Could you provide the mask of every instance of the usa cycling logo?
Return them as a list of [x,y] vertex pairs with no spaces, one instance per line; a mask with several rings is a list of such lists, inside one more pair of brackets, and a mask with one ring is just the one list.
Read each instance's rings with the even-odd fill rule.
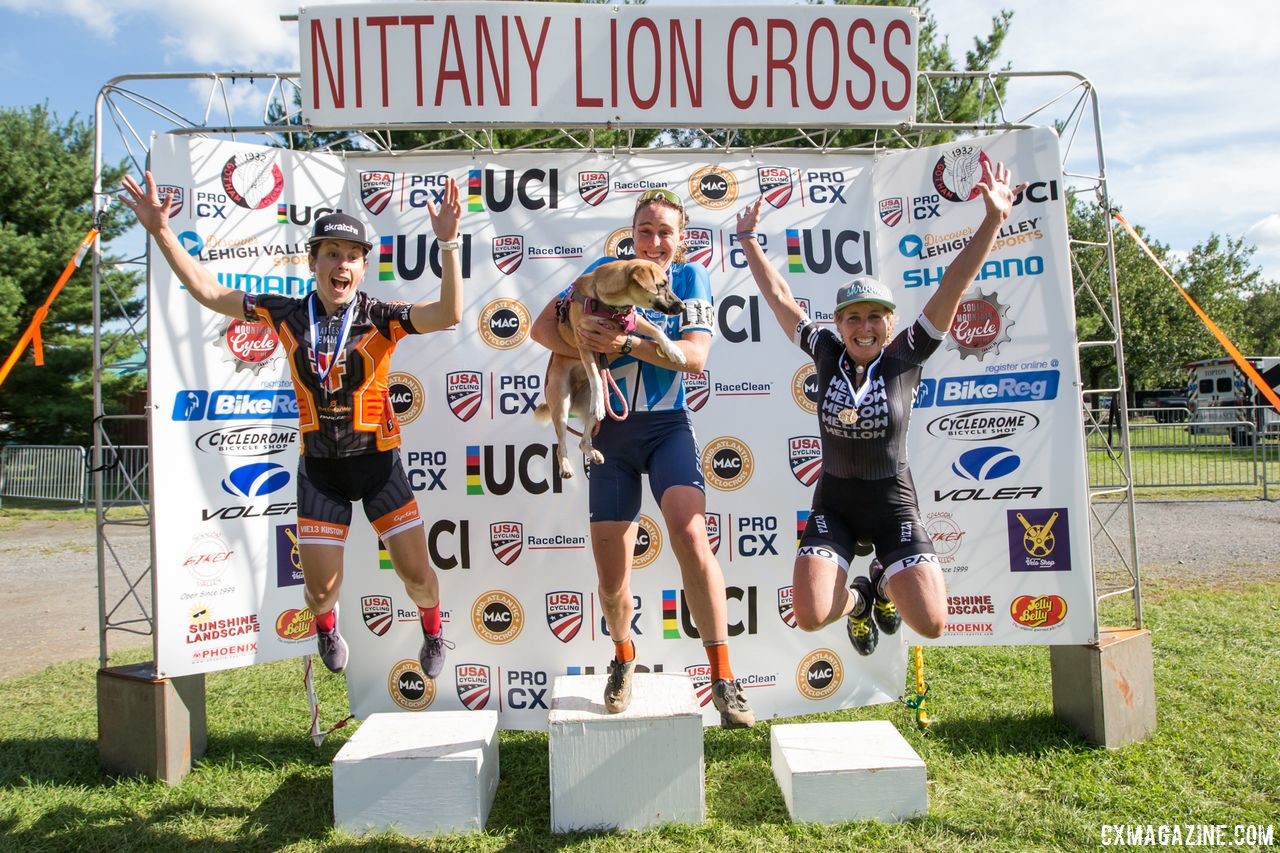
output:
[[779,615],[784,624],[791,628],[797,627],[797,619],[794,610],[793,600],[794,586],[787,586],[777,589],[777,603]]
[[521,266],[524,255],[523,237],[519,235],[505,235],[492,238],[492,259],[497,269],[505,275],[511,275]]
[[163,203],[167,197],[170,201],[169,216],[171,218],[177,217],[182,211],[184,206],[185,194],[184,188],[178,185],[158,184],[156,187],[158,199]]
[[481,372],[471,371],[457,371],[446,374],[446,398],[451,411],[461,422],[469,421],[478,411],[483,401],[483,380]]
[[466,708],[473,711],[483,710],[487,705],[491,695],[490,678],[490,669],[489,665],[473,664],[460,664],[455,667],[456,688],[459,699]]
[[686,674],[692,682],[696,697],[700,707],[706,706],[711,699],[712,691],[711,668],[705,662],[684,667]]
[[962,454],[951,466],[952,472],[963,479],[975,481],[988,481],[1002,478],[1014,472],[1021,465],[1021,458],[1008,448],[999,446],[989,446],[971,449]]
[[546,593],[546,618],[549,629],[556,638],[563,643],[568,643],[576,637],[583,625],[583,595],[580,591],[559,590]]
[[516,561],[522,553],[524,541],[523,526],[520,522],[503,521],[490,523],[490,545],[495,557],[504,565],[510,565]]
[[821,442],[818,436],[793,436],[788,439],[788,459],[791,472],[800,483],[805,486],[812,486],[821,474],[822,466]]
[[271,494],[284,488],[290,482],[290,472],[278,463],[265,462],[263,463],[251,463],[237,468],[221,481],[221,486],[224,491],[236,497],[249,498],[259,497]]
[[713,513],[707,512],[705,516],[707,534],[710,547],[713,554],[717,553],[720,546],[721,538],[721,518],[719,513]]
[[395,173],[387,171],[361,171],[359,175],[359,192],[361,201],[365,208],[373,215],[379,214],[385,209],[393,194]]
[[758,167],[758,180],[761,194],[767,203],[776,208],[782,208],[791,198],[793,187],[791,172],[788,168],[772,166]]
[[887,227],[894,227],[901,221],[904,213],[905,207],[904,199],[901,197],[892,197],[883,199],[878,202],[878,212],[881,220]]
[[714,250],[713,235],[711,229],[701,228],[687,228],[685,240],[686,259],[688,263],[698,263],[709,269],[713,259]]
[[703,371],[699,373],[692,373],[686,372],[682,374],[682,379],[686,405],[691,411],[696,412],[702,409],[710,397],[710,376],[709,371]]
[[362,620],[368,629],[377,637],[383,636],[388,632],[394,617],[391,597],[382,595],[367,595],[360,599]]
[[603,202],[608,197],[610,177],[608,171],[579,171],[578,176],[578,193],[585,203],[594,207]]

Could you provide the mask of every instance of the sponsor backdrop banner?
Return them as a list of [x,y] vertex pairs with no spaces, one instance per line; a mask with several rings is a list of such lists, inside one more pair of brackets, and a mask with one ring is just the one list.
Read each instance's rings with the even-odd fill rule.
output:
[[[599,611],[588,534],[585,477],[560,480],[552,456],[553,432],[534,422],[547,354],[528,338],[530,320],[593,259],[604,254],[631,255],[629,221],[638,192],[661,185],[676,191],[688,205],[690,261],[708,266],[716,299],[717,335],[705,373],[686,376],[704,467],[711,538],[726,577],[733,666],[762,718],[887,701],[902,694],[907,636],[885,637],[869,659],[852,652],[841,623],[811,635],[793,627],[790,566],[820,465],[810,362],[779,329],[750,279],[733,233],[734,213],[762,192],[768,202],[760,242],[817,320],[830,323],[833,291],[851,277],[870,274],[888,283],[900,300],[900,325],[914,318],[964,237],[982,218],[981,200],[962,202],[972,185],[965,168],[981,155],[1009,162],[1017,179],[1031,181],[945,346],[931,359],[912,421],[911,453],[923,514],[945,563],[953,614],[945,644],[1078,644],[1092,639],[1092,590],[1066,233],[1055,136],[1049,131],[1023,131],[962,144],[870,159],[803,152],[735,157],[688,151],[616,156],[577,152],[349,157],[180,138],[157,139],[152,155],[157,181],[179,200],[173,224],[185,246],[231,288],[301,296],[313,290],[304,244],[314,218],[337,208],[367,220],[377,235],[363,287],[382,299],[418,300],[438,293],[439,254],[424,207],[452,176],[465,191],[461,254],[467,306],[458,329],[402,340],[393,359],[392,398],[404,428],[403,459],[426,520],[430,558],[440,574],[447,638],[457,645],[434,686],[417,671],[418,614],[357,507],[348,547],[340,616],[352,657],[347,677],[353,713],[406,709],[498,709],[507,728],[542,728],[555,675],[603,671],[612,651]],[[162,263],[151,266],[158,654],[160,672],[172,677],[312,653],[315,627],[303,604],[295,544],[296,404],[277,340],[261,325],[214,316],[192,301]],[[633,580],[639,664],[649,669],[690,674],[713,724],[706,665],[659,510],[646,490]]]

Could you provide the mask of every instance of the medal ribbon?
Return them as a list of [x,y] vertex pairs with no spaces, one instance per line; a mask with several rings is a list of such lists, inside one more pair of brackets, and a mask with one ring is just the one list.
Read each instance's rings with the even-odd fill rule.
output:
[[344,306],[342,324],[337,341],[327,364],[322,366],[320,355],[320,328],[316,313],[316,305],[320,300],[316,294],[314,299],[308,301],[308,311],[311,328],[312,348],[312,356],[315,372],[320,380],[320,386],[324,387],[328,376],[334,365],[339,359],[344,349],[352,320],[351,303]]

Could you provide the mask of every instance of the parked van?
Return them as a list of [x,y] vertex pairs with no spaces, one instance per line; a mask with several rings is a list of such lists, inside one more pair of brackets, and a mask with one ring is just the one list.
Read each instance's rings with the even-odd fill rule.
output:
[[[1194,435],[1230,435],[1234,444],[1243,446],[1253,443],[1255,437],[1265,433],[1280,434],[1280,416],[1230,357],[1192,362],[1184,365],[1188,372],[1188,408],[1190,412],[1189,429]],[[1280,391],[1280,357],[1246,357],[1247,361],[1255,368],[1269,386]]]

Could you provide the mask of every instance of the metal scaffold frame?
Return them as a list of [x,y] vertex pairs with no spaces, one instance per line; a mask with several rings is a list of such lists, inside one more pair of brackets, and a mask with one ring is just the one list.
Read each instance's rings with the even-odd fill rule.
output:
[[[123,158],[137,175],[146,168],[150,150],[145,129],[316,150],[351,147],[343,155],[455,152],[460,148],[490,153],[573,147],[588,151],[666,150],[684,148],[729,152],[807,148],[829,154],[850,153],[875,154],[886,150],[917,147],[938,132],[971,137],[1036,126],[1054,126],[1060,134],[1064,175],[1071,193],[1107,215],[1110,210],[1097,92],[1087,78],[1072,72],[922,72],[916,123],[893,126],[843,123],[826,128],[790,128],[792,135],[766,147],[741,144],[738,127],[702,128],[673,123],[664,127],[681,133],[660,133],[656,145],[637,145],[636,133],[653,127],[545,127],[545,136],[516,148],[498,148],[495,133],[503,126],[462,126],[449,122],[362,128],[312,128],[302,123],[297,72],[172,73],[127,75],[113,79],[100,90],[95,107],[94,214],[105,208],[111,194],[102,187],[105,131],[113,128],[118,136],[110,156]],[[1123,341],[1114,244],[1116,227],[1108,214],[1105,240],[1071,239],[1071,263],[1076,304],[1090,306],[1102,317],[1097,336],[1076,342],[1078,359],[1088,350],[1105,363],[1102,373],[1116,377],[1107,387],[1079,387],[1086,428],[1082,437],[1091,468],[1107,469],[1098,482],[1121,482],[1122,486],[1088,487],[1096,598],[1119,602],[1129,612],[1108,612],[1108,624],[1143,624],[1127,408],[1117,405],[1118,429],[1100,420],[1090,400],[1105,395],[1126,399]],[[104,414],[102,374],[119,366],[113,346],[103,347],[102,299],[111,299],[123,307],[131,294],[116,293],[106,272],[110,266],[146,269],[147,252],[125,259],[105,259],[100,245],[95,245],[92,264],[94,345],[94,429],[92,459],[98,546],[100,663],[106,667],[113,632],[154,636],[153,594],[155,575],[153,544],[147,565],[128,565],[114,545],[122,526],[151,526],[151,506],[144,500],[144,518],[123,517],[116,510],[138,497],[103,496],[104,468],[115,458],[121,424],[150,416]],[[956,122],[945,115],[940,92],[945,85],[973,85],[989,122]],[[445,130],[440,140],[410,149],[397,149],[389,132],[394,130]],[[146,314],[126,318],[119,339],[133,339],[150,361]],[[202,114],[192,117],[169,105],[181,96],[188,103],[193,85],[207,86]],[[871,131],[871,141],[857,146],[836,146],[835,132],[850,129]],[[626,145],[597,143],[597,135],[606,129],[623,133]],[[237,123],[236,114],[261,116],[259,122]],[[148,466],[131,485],[151,475]]]

